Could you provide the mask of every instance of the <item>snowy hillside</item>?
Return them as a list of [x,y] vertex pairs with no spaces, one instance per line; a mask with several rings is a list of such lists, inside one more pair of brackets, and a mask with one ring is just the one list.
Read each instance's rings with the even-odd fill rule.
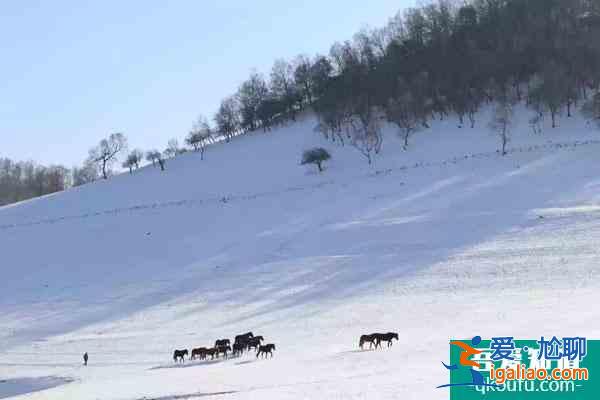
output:
[[[598,172],[600,135],[579,118],[562,118],[560,127],[535,136],[527,126],[528,112],[522,109],[507,157],[497,155],[498,141],[485,126],[488,114],[479,115],[477,128],[458,128],[456,118],[435,122],[429,130],[416,134],[407,152],[388,126],[382,153],[371,167],[354,148],[335,146],[314,132],[312,116],[269,133],[256,133],[208,149],[204,160],[192,152],[167,163],[166,172],[151,167],[55,195],[0,208],[0,242],[3,278],[0,288],[0,381],[0,397],[70,382],[28,395],[27,399],[163,399],[211,397],[229,399],[446,399],[448,393],[434,388],[449,380],[439,361],[446,361],[449,338],[506,334],[524,337],[547,335],[600,336],[600,313],[589,305],[599,301],[600,179]],[[250,330],[278,345],[273,359],[257,360],[251,355],[225,361],[172,364],[173,349],[205,346]],[[376,331],[398,331],[401,339],[391,350],[357,352],[359,335]],[[328,148],[333,156],[324,173],[298,165],[302,150],[317,145]],[[90,366],[82,367],[80,355],[90,353]]]

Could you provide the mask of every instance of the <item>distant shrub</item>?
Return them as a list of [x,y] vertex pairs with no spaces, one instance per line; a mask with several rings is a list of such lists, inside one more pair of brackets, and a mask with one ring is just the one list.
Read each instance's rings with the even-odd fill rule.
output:
[[314,149],[304,150],[302,158],[301,165],[312,164],[316,164],[320,172],[324,171],[323,170],[322,163],[330,159],[332,157],[327,150],[323,148],[312,148]]

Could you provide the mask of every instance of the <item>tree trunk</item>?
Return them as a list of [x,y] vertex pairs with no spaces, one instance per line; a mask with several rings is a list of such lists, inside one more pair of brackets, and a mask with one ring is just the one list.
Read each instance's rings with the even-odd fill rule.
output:
[[319,172],[322,172],[323,171],[322,167],[321,162],[317,162],[317,164]]
[[108,178],[107,176],[106,165],[107,161],[105,160],[103,160],[102,167],[103,178],[106,180]]

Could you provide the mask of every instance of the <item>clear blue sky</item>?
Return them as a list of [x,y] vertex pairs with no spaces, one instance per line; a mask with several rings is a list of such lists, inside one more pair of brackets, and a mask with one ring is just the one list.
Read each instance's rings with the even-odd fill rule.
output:
[[221,98],[234,92],[252,69],[267,73],[277,57],[290,59],[298,54],[327,53],[332,42],[348,39],[363,26],[381,26],[400,9],[414,5],[415,0],[315,0],[293,1],[258,0],[215,1],[185,0],[176,1],[140,0],[117,1],[59,0],[22,0],[0,2],[0,155],[20,160],[30,159],[45,163],[79,164],[86,157],[88,149],[109,133],[120,131],[128,135],[130,147],[164,148],[169,138],[176,137],[181,141],[200,112],[211,118]]

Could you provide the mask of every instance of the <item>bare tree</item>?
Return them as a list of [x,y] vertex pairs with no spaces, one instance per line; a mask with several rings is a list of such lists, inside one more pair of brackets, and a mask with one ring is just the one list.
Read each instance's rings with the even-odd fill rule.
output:
[[73,167],[72,172],[73,186],[79,186],[96,181],[100,177],[98,168],[96,164],[91,162],[90,163],[88,159],[81,167]]
[[127,138],[121,133],[113,133],[107,138],[100,141],[100,143],[89,151],[89,161],[97,164],[102,173],[103,179],[108,179],[111,167],[118,159],[119,154],[127,148]]
[[160,152],[156,155],[158,156],[157,161],[161,169],[161,171],[165,171],[165,167],[166,161],[164,155],[164,153],[160,153]]
[[311,104],[313,103],[313,91],[311,75],[312,64],[310,60],[307,56],[303,55],[298,55],[293,62],[294,66],[294,82],[301,92],[302,96],[306,103]]
[[200,151],[202,161],[206,146],[212,138],[212,130],[207,120],[202,116],[200,116],[193,126],[192,129],[186,138],[186,143],[194,149],[194,151]]
[[123,168],[128,168],[130,173],[133,173],[133,169],[139,169],[140,165],[141,160],[142,161],[143,157],[143,153],[140,149],[136,149],[131,152],[128,155],[126,159],[122,164]]
[[258,110],[261,104],[269,95],[269,90],[266,82],[263,76],[257,72],[252,72],[250,76],[240,87],[237,94],[237,98],[240,106],[241,126],[246,131],[252,131],[258,128],[259,121]]
[[122,164],[122,168],[128,168],[130,174],[134,174],[133,173],[134,164],[132,162],[128,157]]
[[412,98],[411,93],[407,92],[397,99],[389,99],[384,109],[387,120],[397,125],[400,131],[400,135],[403,140],[403,149],[407,151],[409,139],[413,134],[419,130],[420,124],[420,117],[413,111],[412,102]]
[[142,150],[138,149],[134,149],[128,156],[129,160],[130,158],[133,164],[134,164],[136,169],[140,169],[140,164],[144,158],[144,154]]
[[280,59],[275,61],[271,73],[271,80],[270,84],[272,93],[283,105],[288,116],[295,121],[296,115],[295,105],[301,102],[302,96],[296,85],[294,78],[294,70],[291,64],[282,59]]
[[489,124],[489,128],[498,136],[501,144],[501,154],[506,156],[506,145],[510,142],[511,134],[511,130],[513,122],[513,104],[506,99],[502,99],[496,105],[492,119]]
[[563,66],[555,62],[551,62],[543,68],[540,78],[534,79],[530,95],[530,100],[536,107],[545,107],[550,113],[552,124],[552,128],[556,128],[557,124],[557,119],[563,107],[567,104],[568,100],[569,88],[567,80],[567,73]]
[[369,165],[372,164],[372,158],[374,153],[378,153],[381,147],[382,142],[380,122],[375,110],[372,109],[356,115],[349,121],[348,126],[351,136],[351,143],[367,160]]
[[151,150],[147,152],[146,153],[146,157],[145,157],[148,162],[151,162],[154,167],[157,165],[158,160],[160,157],[161,156],[159,151],[157,150]]
[[181,148],[177,139],[173,138],[173,139],[169,140],[167,146],[167,147],[164,152],[164,155],[168,158],[173,158],[177,156],[178,155],[185,153],[185,149]]
[[214,120],[217,126],[219,133],[224,136],[226,142],[230,142],[231,139],[240,128],[240,118],[239,105],[236,98],[232,96],[225,99],[221,102],[219,109],[215,115]]
[[539,112],[536,112],[528,121],[530,126],[532,130],[535,135],[538,135],[542,133],[542,124],[544,119],[543,117],[543,113]]
[[380,152],[383,141],[383,137],[381,131],[381,124],[379,111],[374,105],[372,93],[368,90],[360,90],[356,98],[351,101],[352,117],[349,118],[347,123],[351,137],[351,144],[365,156],[370,165],[372,162],[372,155]]
[[165,158],[161,152],[157,150],[151,150],[146,153],[146,159],[147,161],[152,162],[153,166],[159,165],[162,171],[166,170],[165,169]]
[[316,132],[320,133],[327,139],[331,139],[333,143],[339,142],[343,146],[345,145],[344,136],[345,136],[344,129],[344,125],[346,120],[341,110],[337,109],[330,110],[322,111],[317,112],[318,123],[314,129]]

